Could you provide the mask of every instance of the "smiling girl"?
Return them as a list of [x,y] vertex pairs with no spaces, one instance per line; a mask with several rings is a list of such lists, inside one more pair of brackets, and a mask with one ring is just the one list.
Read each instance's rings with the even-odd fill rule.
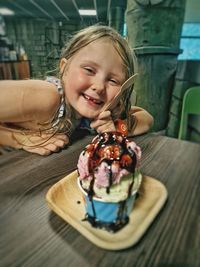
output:
[[61,55],[59,77],[47,77],[46,81],[35,80],[13,81],[0,81],[1,92],[0,107],[0,144],[5,145],[35,153],[42,155],[47,155],[58,150],[66,145],[74,131],[80,127],[86,127],[93,129],[98,133],[108,131],[115,131],[127,126],[129,133],[135,135],[147,132],[152,124],[153,120],[152,116],[146,111],[138,107],[131,107],[130,98],[132,87],[123,93],[117,106],[112,110],[108,110],[102,111],[105,106],[110,103],[119,91],[121,86],[130,76],[134,74],[134,58],[127,43],[116,31],[109,27],[105,26],[91,26],[77,33],[66,46]]

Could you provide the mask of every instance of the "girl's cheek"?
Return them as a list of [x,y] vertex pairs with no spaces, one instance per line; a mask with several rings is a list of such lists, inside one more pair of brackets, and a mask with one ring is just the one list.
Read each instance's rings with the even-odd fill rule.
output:
[[79,76],[74,79],[76,79],[76,83],[80,85],[80,87],[89,87],[91,84],[91,78],[85,75],[79,75]]
[[118,93],[120,91],[120,87],[111,87],[111,89],[110,87],[108,91],[109,97],[110,99],[114,98]]
[[78,73],[73,73],[73,75],[69,75],[66,80],[66,84],[67,84],[71,87],[76,88],[76,90],[80,90],[79,89],[81,90],[82,86],[84,86],[87,82],[88,84],[88,79],[85,78],[84,75],[80,74],[82,73],[76,72]]

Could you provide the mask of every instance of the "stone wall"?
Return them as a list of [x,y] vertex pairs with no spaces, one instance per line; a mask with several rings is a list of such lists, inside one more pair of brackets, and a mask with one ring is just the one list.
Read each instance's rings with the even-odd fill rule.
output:
[[14,19],[8,18],[5,20],[6,24],[6,33],[8,37],[14,45],[17,50],[20,45],[25,49],[28,58],[31,63],[31,70],[32,78],[41,78],[45,76],[47,71],[51,70],[57,66],[58,60],[60,53],[61,48],[68,36],[81,27],[77,24],[63,24],[59,25],[59,22],[54,22],[49,20],[39,19]]

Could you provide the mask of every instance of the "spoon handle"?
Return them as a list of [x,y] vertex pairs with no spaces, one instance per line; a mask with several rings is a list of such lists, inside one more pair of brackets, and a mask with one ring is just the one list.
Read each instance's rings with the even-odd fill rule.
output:
[[122,85],[119,91],[116,95],[111,101],[111,102],[104,106],[101,111],[102,112],[106,110],[112,110],[117,104],[118,103],[121,96],[124,91],[126,90],[134,83],[135,79],[135,77],[139,74],[137,73],[133,75],[126,80]]

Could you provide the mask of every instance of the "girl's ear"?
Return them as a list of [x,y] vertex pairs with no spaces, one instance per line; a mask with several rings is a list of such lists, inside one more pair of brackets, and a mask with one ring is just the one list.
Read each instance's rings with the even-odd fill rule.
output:
[[60,72],[62,75],[64,71],[67,63],[67,59],[63,58],[61,58],[60,63]]

